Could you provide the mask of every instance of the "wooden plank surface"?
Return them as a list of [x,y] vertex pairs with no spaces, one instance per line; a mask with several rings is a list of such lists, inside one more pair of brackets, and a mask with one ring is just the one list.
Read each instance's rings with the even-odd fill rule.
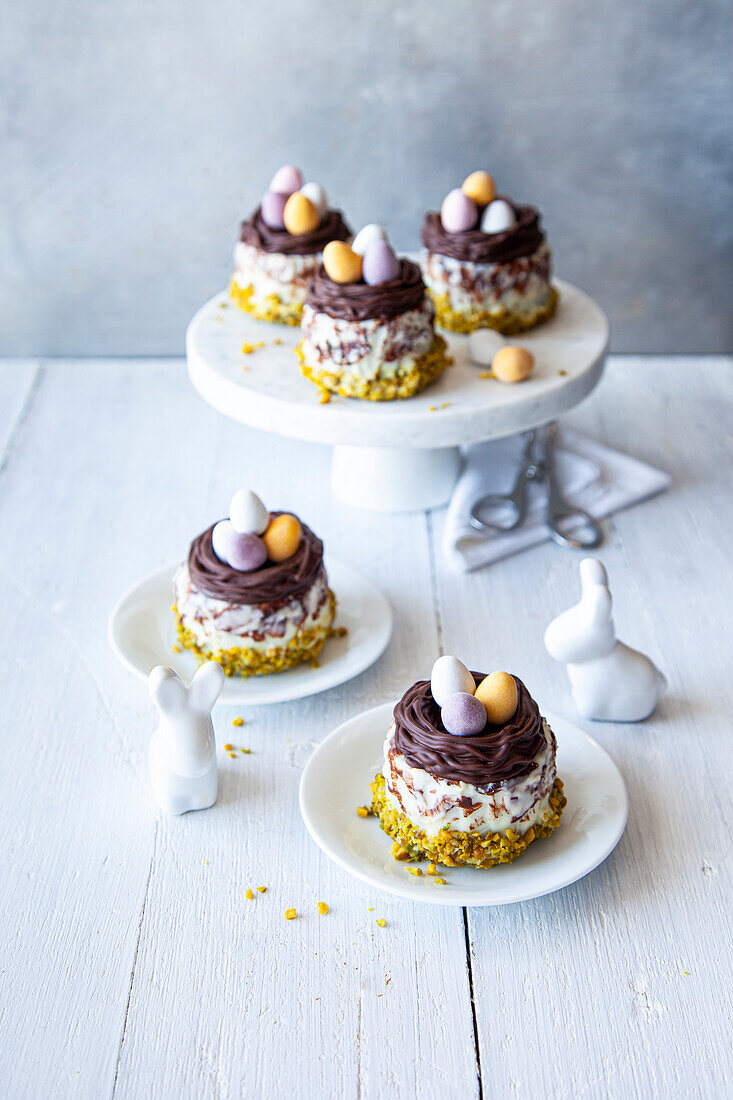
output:
[[[597,725],[591,731],[615,756],[631,789],[630,825],[615,855],[584,881],[549,898],[492,910],[432,909],[374,893],[325,860],[301,825],[296,801],[300,771],[314,745],[335,725],[368,706],[395,698],[442,650],[521,674],[543,706],[575,718],[562,673],[541,647],[545,623],[577,596],[577,558],[549,545],[467,577],[448,573],[439,556],[442,513],[394,517],[369,515],[337,504],[328,492],[328,451],[243,429],[210,411],[192,393],[181,361],[12,363],[0,370],[0,530],[0,596],[11,625],[12,653],[2,674],[4,762],[0,805],[9,858],[0,890],[7,954],[0,1001],[0,1081],[8,1097],[478,1096],[478,1059],[484,1096],[723,1096],[730,1087],[729,802],[731,455],[733,372],[725,360],[619,359],[594,397],[568,418],[577,426],[672,471],[676,486],[666,495],[615,518],[601,556],[609,569],[620,635],[658,659],[671,683],[660,713],[640,727]],[[382,661],[351,683],[297,704],[216,710],[216,737],[253,750],[239,762],[221,754],[221,794],[214,810],[173,820],[157,814],[147,788],[145,755],[154,717],[144,686],[118,665],[105,640],[107,615],[119,594],[145,574],[180,557],[193,534],[224,509],[231,490],[243,483],[255,485],[271,505],[297,510],[326,538],[328,551],[367,573],[384,590],[395,610],[395,637]],[[268,891],[247,902],[243,891],[260,884]]]

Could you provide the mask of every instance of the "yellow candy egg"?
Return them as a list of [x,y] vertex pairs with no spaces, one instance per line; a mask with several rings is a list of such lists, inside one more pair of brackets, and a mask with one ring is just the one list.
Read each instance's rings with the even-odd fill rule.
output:
[[494,199],[495,195],[495,186],[493,178],[486,172],[479,170],[471,173],[462,184],[461,190],[479,206],[486,205]]
[[323,263],[327,274],[334,282],[344,285],[357,282],[362,278],[362,256],[354,252],[344,241],[332,241],[325,246],[323,253]]
[[493,358],[491,365],[493,375],[500,381],[508,383],[515,383],[520,382],[528,377],[534,368],[534,356],[527,350],[519,346],[507,345],[499,350]]
[[476,690],[475,695],[483,705],[487,715],[488,723],[495,725],[502,725],[509,721],[516,712],[518,701],[518,692],[516,682],[512,676],[506,672],[496,670],[484,678]]
[[293,235],[301,235],[313,231],[318,227],[320,220],[318,209],[306,196],[297,191],[288,197],[283,213],[283,220],[286,230]]
[[273,519],[262,537],[267,551],[269,560],[276,563],[284,561],[293,555],[298,550],[302,533],[300,521],[293,514],[281,514]]

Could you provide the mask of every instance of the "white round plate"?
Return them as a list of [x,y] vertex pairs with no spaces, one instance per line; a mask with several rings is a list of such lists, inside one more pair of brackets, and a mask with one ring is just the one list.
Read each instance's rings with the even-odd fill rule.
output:
[[612,852],[624,832],[628,814],[628,798],[623,778],[609,755],[583,731],[556,715],[546,715],[557,739],[557,767],[568,800],[560,827],[548,838],[533,842],[516,862],[484,870],[473,868],[440,868],[447,885],[435,886],[431,877],[409,875],[408,864],[395,862],[391,855],[391,840],[381,829],[376,817],[358,818],[355,808],[370,803],[369,783],[382,766],[382,747],[395,705],[388,703],[368,710],[338,727],[316,748],[303,773],[300,786],[300,806],[303,819],[316,844],[339,866],[372,886],[408,899],[440,905],[487,906],[506,904],[538,897],[568,886],[592,871]]
[[[555,317],[515,340],[534,354],[537,363],[531,377],[520,385],[507,385],[484,376],[487,369],[470,361],[467,337],[445,332],[455,362],[435,383],[409,400],[378,403],[338,397],[321,405],[317,388],[302,376],[293,349],[300,339],[300,329],[256,320],[236,306],[224,291],[201,308],[188,327],[186,342],[189,377],[201,396],[218,411],[242,423],[293,438],[335,445],[412,448],[416,449],[452,447],[504,436],[553,420],[586,397],[601,378],[610,329],[602,309],[588,296],[570,284],[556,280],[561,299]],[[263,345],[246,356],[241,350],[244,342]],[[496,348],[508,342],[496,333]]]
[[[227,677],[220,698],[222,703],[259,705],[294,700],[326,690],[351,679],[372,665],[386,649],[392,632],[392,611],[384,596],[368,579],[336,559],[326,558],[326,566],[330,584],[338,600],[336,626],[347,628],[347,636],[330,638],[320,655],[318,669],[305,664],[284,672],[247,678]],[[196,657],[188,651],[174,652],[172,648],[176,642],[175,621],[171,609],[175,567],[167,567],[146,578],[121,598],[110,617],[108,633],[112,648],[120,659],[132,672],[146,679],[151,669],[160,663],[171,667],[188,683],[199,665]]]

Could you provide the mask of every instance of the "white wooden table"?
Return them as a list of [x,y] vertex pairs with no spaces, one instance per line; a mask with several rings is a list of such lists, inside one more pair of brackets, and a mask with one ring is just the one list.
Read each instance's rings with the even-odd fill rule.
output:
[[[543,706],[575,718],[563,677],[541,646],[545,623],[577,596],[577,557],[550,544],[466,578],[446,572],[438,550],[442,512],[382,518],[343,507],[327,491],[327,450],[246,430],[211,411],[193,394],[182,361],[11,362],[0,369],[0,601],[6,637],[2,676],[2,986],[0,998],[0,1095],[11,1097],[400,1097],[721,1097],[731,1094],[730,844],[732,565],[731,455],[733,370],[723,359],[622,358],[612,361],[602,385],[568,421],[673,472],[672,491],[613,520],[601,556],[610,571],[620,635],[657,659],[671,681],[668,695],[654,719],[638,727],[593,726],[625,774],[631,797],[630,825],[615,854],[585,880],[555,895],[502,909],[464,910],[419,906],[374,893],[323,858],[301,825],[296,796],[301,769],[314,745],[334,726],[367,706],[393,699],[443,651],[456,652],[478,667],[503,666],[520,673]],[[234,729],[235,707],[216,710],[217,737],[253,750],[236,762],[222,752],[220,802],[209,812],[169,820],[156,812],[146,782],[146,750],[154,715],[144,686],[118,664],[106,643],[106,617],[119,594],[145,574],[182,556],[192,535],[220,513],[234,488],[244,483],[309,520],[335,554],[364,571],[385,590],[396,611],[396,633],[384,659],[356,680],[317,698],[244,712],[245,727]],[[260,885],[268,891],[247,902],[244,890]]]

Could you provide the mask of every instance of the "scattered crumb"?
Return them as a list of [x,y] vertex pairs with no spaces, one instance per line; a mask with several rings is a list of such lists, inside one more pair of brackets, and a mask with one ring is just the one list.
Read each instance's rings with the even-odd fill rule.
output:
[[415,876],[422,876],[423,872],[421,868],[417,867],[412,867],[407,869],[409,873]]
[[248,355],[265,346],[264,341],[260,341],[253,343],[247,342],[245,341],[242,346],[242,354]]
[[321,404],[325,404],[330,402],[331,396],[330,392],[326,390],[322,390],[320,395],[319,402]]
[[374,910],[374,907],[368,907],[368,911],[371,912]]
[[256,888],[258,892],[262,893],[266,892],[267,888],[266,886],[259,886]]
[[431,876],[437,875],[438,872],[436,863],[429,863],[427,868],[426,873]]
[[231,752],[234,748],[233,744],[228,743],[224,745],[224,750],[228,752]]
[[491,371],[481,371],[479,374],[479,378],[482,379],[489,379],[493,376],[492,375]]
[[240,747],[240,752],[244,754],[249,754],[251,753],[251,749],[247,748]]
[[228,303],[226,302],[221,302],[220,301],[219,306],[220,309],[224,309],[228,308]]
[[244,725],[244,719],[240,716],[236,716],[232,721],[233,726],[240,727]]
[[229,752],[228,754],[230,758],[235,759],[236,759],[236,753],[232,752]]
[[568,375],[568,371],[564,369],[560,369],[558,372],[559,376],[563,377]]
[[394,859],[401,862],[409,860],[410,856],[409,852],[405,849],[396,841],[395,841],[392,846],[391,852]]
[[278,337],[274,339],[273,343],[276,347],[277,346],[282,344],[282,339]]
[[361,806],[357,808],[357,815],[361,818],[367,818],[370,814],[370,809],[365,806]]
[[434,883],[436,886],[441,885],[446,885],[446,880],[440,877],[435,877],[434,879]]
[[178,645],[174,644],[173,646],[172,644],[172,651],[177,654],[181,653],[181,649]]
[[344,637],[348,635],[348,629],[342,626],[343,627],[332,628],[329,632],[329,637]]
[[329,912],[329,907],[327,903],[320,901],[317,906],[319,914],[324,915]]
[[387,977],[386,980],[386,985],[389,985],[391,981],[391,977]]
[[253,891],[249,888],[248,888],[245,893],[245,898],[248,900],[252,900],[254,897]]
[[451,402],[445,402],[438,406],[430,406],[428,411],[439,411],[446,408],[450,406]]
[[292,920],[296,918],[297,914],[295,908],[290,908],[285,911],[285,920]]
[[377,919],[376,923],[379,927],[384,928],[386,925],[386,920],[382,918],[378,918],[380,919]]

